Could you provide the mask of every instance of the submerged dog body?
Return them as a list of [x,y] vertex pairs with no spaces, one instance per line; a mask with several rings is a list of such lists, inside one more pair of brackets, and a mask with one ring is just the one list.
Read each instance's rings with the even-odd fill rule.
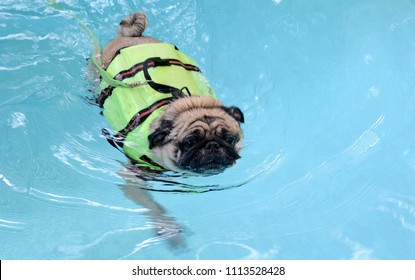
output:
[[[139,12],[129,16],[121,22],[117,32],[118,37],[108,43],[104,48],[102,54],[103,66],[107,69],[116,69],[120,73],[115,73],[114,78],[123,77],[134,78],[136,83],[141,78],[136,88],[126,88],[120,89],[107,87],[103,89],[104,93],[111,89],[112,95],[107,97],[103,103],[103,113],[114,127],[125,140],[122,144],[124,151],[135,162],[140,162],[143,157],[150,159],[150,163],[166,169],[180,172],[211,174],[221,172],[234,164],[239,157],[239,153],[242,147],[242,140],[243,134],[239,124],[244,123],[244,115],[238,107],[226,107],[218,101],[200,72],[198,67],[188,62],[193,61],[177,50],[169,51],[176,57],[164,57],[163,49],[173,46],[150,37],[141,36],[147,26],[147,18],[144,13]],[[117,69],[117,56],[135,48],[124,56],[132,61],[133,66],[128,69]],[[140,106],[127,103],[138,95],[143,95],[146,100],[154,100],[154,104],[149,104],[147,108],[136,108]],[[121,102],[126,105],[117,111],[115,105]],[[135,131],[137,137],[128,138],[127,134]],[[150,53],[153,57],[142,57],[142,53]],[[180,70],[186,77],[175,76]],[[124,111],[134,110],[138,111],[126,115]],[[160,54],[154,54],[158,49],[163,50]],[[134,150],[143,150],[138,153],[128,152]],[[162,73],[161,78],[157,77],[157,73]],[[135,119],[127,119],[133,115]],[[112,121],[116,117],[120,120]]]

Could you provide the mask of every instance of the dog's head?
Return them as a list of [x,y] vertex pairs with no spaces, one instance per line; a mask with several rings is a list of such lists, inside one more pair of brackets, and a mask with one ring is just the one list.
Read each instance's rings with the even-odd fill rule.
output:
[[181,98],[169,105],[165,112],[152,123],[149,138],[150,147],[158,163],[172,170],[196,173],[209,174],[213,174],[221,172],[235,163],[238,158],[240,158],[239,153],[242,147],[242,140],[243,134],[239,124],[244,122],[244,116],[240,109],[236,107],[226,107],[214,98],[193,96],[195,97],[189,97]]

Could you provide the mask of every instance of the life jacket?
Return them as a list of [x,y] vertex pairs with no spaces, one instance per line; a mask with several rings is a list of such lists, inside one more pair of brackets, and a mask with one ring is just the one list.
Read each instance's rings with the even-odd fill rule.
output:
[[117,86],[112,83],[101,73],[102,79],[100,84],[101,92],[97,99],[97,103],[103,108],[102,113],[111,125],[116,134],[112,136],[107,129],[103,129],[103,134],[113,146],[123,151],[135,164],[154,169],[163,169],[156,162],[149,148],[150,124],[165,110],[167,105],[176,99],[187,95],[217,97],[194,61],[177,49],[174,45],[166,43],[153,43],[127,47],[119,50],[106,69],[104,74],[116,81],[120,81],[127,86]]

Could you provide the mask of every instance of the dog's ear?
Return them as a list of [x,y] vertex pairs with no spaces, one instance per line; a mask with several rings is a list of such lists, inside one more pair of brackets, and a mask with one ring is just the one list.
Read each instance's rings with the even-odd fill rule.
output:
[[152,149],[155,147],[160,146],[167,144],[170,140],[168,136],[170,133],[173,127],[173,122],[169,120],[163,120],[158,128],[152,133],[148,136],[149,144],[149,148]]
[[234,118],[234,119],[240,123],[244,123],[244,116],[242,112],[238,107],[232,106],[230,107],[223,107],[224,111]]

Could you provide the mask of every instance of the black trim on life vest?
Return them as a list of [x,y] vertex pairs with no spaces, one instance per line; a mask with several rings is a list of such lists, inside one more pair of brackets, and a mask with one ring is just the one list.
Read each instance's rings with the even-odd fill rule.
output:
[[129,122],[126,127],[119,131],[118,134],[123,135],[126,137],[128,133],[132,131],[140,125],[156,110],[172,102],[174,98],[170,97],[169,98],[161,99],[154,103],[150,106],[140,111],[133,116]]
[[150,106],[142,110],[135,114],[129,122],[126,127],[119,131],[115,135],[111,135],[107,129],[103,128],[102,130],[102,134],[112,146],[119,150],[125,154],[120,148],[124,147],[123,146],[123,142],[127,136],[129,132],[133,131],[136,128],[146,120],[150,116],[152,112],[170,103],[174,98],[168,98],[162,99],[154,103]]
[[134,65],[128,69],[122,71],[115,75],[114,79],[121,81],[125,79],[130,78],[134,76],[138,73],[143,70],[144,67],[149,68],[160,66],[180,66],[186,69],[187,70],[192,71],[201,72],[200,68],[194,65],[190,64],[185,64],[180,61],[181,60],[166,58],[168,59],[162,59],[159,57],[153,57],[155,58],[150,58],[143,62],[138,63]]
[[121,81],[125,79],[130,78],[134,76],[142,70],[145,63],[146,62],[141,62],[134,65],[128,69],[122,71],[115,75],[114,79]]
[[99,95],[96,99],[96,103],[102,108],[107,98],[111,96],[115,88],[112,86],[108,86],[107,88],[103,89]]
[[[168,59],[162,59],[159,57],[148,58],[144,63],[143,70],[145,79],[146,79],[148,85],[154,89],[156,91],[163,94],[171,94],[174,99],[177,99],[185,96],[183,92],[183,89],[179,89],[175,87],[168,85],[158,83],[153,81],[153,80],[150,75],[148,70],[149,66],[153,67],[162,66],[167,66],[176,65],[173,63]],[[194,70],[185,68],[186,70],[193,71],[200,71],[198,67],[197,69],[199,70]],[[178,65],[183,66],[181,65],[185,65],[179,61]],[[173,60],[176,61],[178,60]]]
[[[183,89],[178,89],[174,87],[167,85],[157,83],[153,81],[148,71],[149,68],[161,66],[171,66],[173,65],[182,67],[189,71],[201,72],[200,68],[196,66],[189,64],[183,64],[180,60],[174,59],[162,59],[159,57],[153,57],[155,58],[150,58],[143,62],[136,64],[132,67],[126,70],[120,72],[113,78],[121,81],[127,78],[134,77],[139,71],[144,71],[144,75],[147,82],[152,88],[158,92],[165,94],[172,94],[176,98],[184,97],[183,93]],[[102,108],[107,98],[111,96],[115,87],[109,86],[102,90],[96,101],[98,105]],[[189,94],[190,95],[189,89],[185,88]]]

